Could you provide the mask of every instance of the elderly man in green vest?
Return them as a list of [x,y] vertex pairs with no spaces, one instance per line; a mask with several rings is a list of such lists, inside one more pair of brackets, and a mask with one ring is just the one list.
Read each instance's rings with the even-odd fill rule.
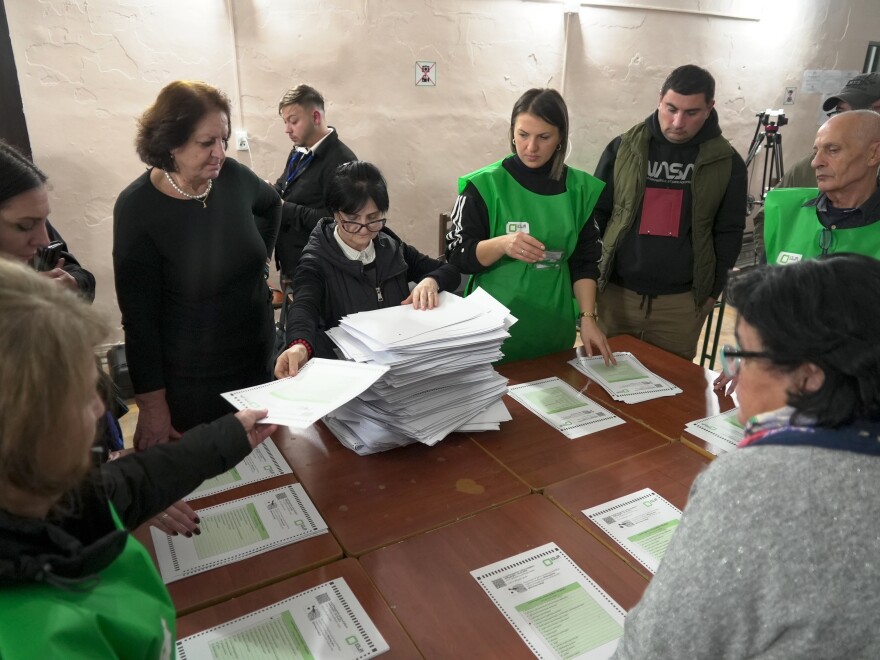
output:
[[598,311],[600,327],[608,337],[627,333],[681,356],[693,360],[705,316],[717,300],[740,253],[746,213],[747,175],[743,160],[722,135],[714,105],[715,81],[709,72],[692,64],[674,69],[662,86],[657,110],[646,119],[612,141],[601,156],[595,175],[607,183],[594,212],[604,243],[600,269]]
[[880,114],[870,110],[853,110],[832,117],[818,130],[814,144],[812,164],[818,188],[777,189],[768,193],[765,202],[765,244],[768,264],[785,264],[830,253],[853,252],[880,258],[880,193],[877,176],[880,165]]

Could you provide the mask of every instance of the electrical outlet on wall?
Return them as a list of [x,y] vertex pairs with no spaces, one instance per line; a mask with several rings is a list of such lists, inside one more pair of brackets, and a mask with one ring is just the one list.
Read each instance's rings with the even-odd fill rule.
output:
[[248,138],[247,131],[241,130],[235,132],[235,138],[236,150],[241,151],[249,151],[249,143]]

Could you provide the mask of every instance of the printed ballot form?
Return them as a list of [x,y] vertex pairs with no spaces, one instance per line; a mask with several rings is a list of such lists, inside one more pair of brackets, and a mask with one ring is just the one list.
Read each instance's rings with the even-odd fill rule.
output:
[[183,639],[177,642],[177,655],[182,660],[297,660],[301,659],[362,660],[384,653],[390,648],[342,577],[307,590],[273,605]]
[[630,404],[637,403],[660,397],[671,396],[682,393],[682,390],[672,383],[647,369],[631,352],[615,352],[616,365],[605,365],[603,356],[575,358],[567,363],[602,387],[615,400]]
[[734,408],[729,411],[686,423],[685,431],[701,439],[719,449],[726,452],[734,449],[744,437],[744,426],[737,420],[738,408]]
[[557,377],[550,377],[539,380],[508,387],[508,394],[525,407],[570,439],[574,439],[625,423],[622,419],[588,398]]
[[470,572],[536,656],[541,660],[550,658],[599,660],[609,658],[616,648],[623,629],[625,611],[588,576],[554,543],[548,544]]
[[267,439],[259,445],[242,461],[233,468],[222,474],[205,481],[194,491],[183,499],[187,501],[227,491],[243,485],[260,481],[277,476],[293,473],[291,469],[271,439]]
[[262,424],[277,424],[301,428],[306,428],[325,415],[346,403],[367,389],[389,370],[386,366],[318,358],[312,358],[294,376],[247,388],[224,393],[220,395],[238,410],[248,409],[268,409],[268,416],[258,421]]
[[180,579],[259,554],[327,532],[327,526],[301,485],[297,483],[279,490],[267,492],[196,511],[200,519],[201,534],[191,538],[167,535],[154,527],[150,529],[162,577],[166,584]]
[[582,513],[613,539],[654,575],[681,518],[681,511],[649,488],[637,492],[585,510]]

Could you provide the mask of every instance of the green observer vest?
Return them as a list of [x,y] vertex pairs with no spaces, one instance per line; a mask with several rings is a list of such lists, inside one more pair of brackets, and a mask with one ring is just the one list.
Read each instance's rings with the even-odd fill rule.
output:
[[880,259],[880,226],[878,222],[862,227],[825,230],[819,220],[816,207],[812,205],[804,206],[806,202],[819,196],[818,188],[772,189],[765,198],[765,222],[764,235],[767,264],[785,264],[817,257],[823,253],[822,246],[827,246],[827,253],[852,252]]
[[[129,535],[121,555],[98,575],[100,580],[95,587],[69,590],[45,584],[37,584],[4,589],[0,595],[0,657],[4,660],[32,660],[36,658],[62,658],[66,660],[108,658],[170,659],[174,657],[175,631],[175,611],[167,590],[145,548]],[[122,529],[121,521],[110,504],[116,529]]]
[[490,236],[494,237],[508,233],[508,222],[529,222],[529,234],[542,242],[548,250],[562,251],[563,255],[556,267],[542,268],[505,256],[484,271],[470,277],[465,292],[465,296],[480,286],[507,307],[518,320],[509,330],[511,337],[503,343],[504,362],[535,357],[570,348],[574,345],[576,329],[576,310],[568,262],[575,248],[580,233],[595,206],[604,183],[583,171],[567,167],[566,192],[556,195],[542,195],[531,192],[521,186],[502,166],[502,160],[462,177],[459,181],[459,193],[471,181],[488,207]]
[[[692,217],[691,238],[694,266],[692,291],[697,304],[702,305],[711,293],[715,278],[716,260],[714,246],[714,230],[715,216],[722,202],[730,180],[734,150],[725,138],[718,136],[700,144],[691,182]],[[613,271],[616,251],[631,227],[640,209],[646,185],[648,150],[651,134],[646,124],[640,123],[623,134],[614,165],[613,192],[614,206],[603,236],[603,256],[600,264],[599,291],[604,290]]]

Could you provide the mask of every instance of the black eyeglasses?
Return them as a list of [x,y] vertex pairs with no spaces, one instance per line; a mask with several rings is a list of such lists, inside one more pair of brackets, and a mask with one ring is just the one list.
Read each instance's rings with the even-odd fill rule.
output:
[[845,112],[844,110],[837,108],[835,108],[835,109],[831,111],[826,113],[829,118]]
[[720,352],[723,371],[726,376],[730,378],[735,377],[739,372],[744,358],[760,358],[769,359],[773,357],[773,354],[767,352],[745,351],[730,345],[723,345]]
[[382,218],[377,220],[371,221],[365,224],[344,220],[339,223],[342,228],[347,232],[352,234],[356,234],[360,233],[361,229],[365,229],[369,232],[374,233],[380,231],[386,224],[388,218]]

